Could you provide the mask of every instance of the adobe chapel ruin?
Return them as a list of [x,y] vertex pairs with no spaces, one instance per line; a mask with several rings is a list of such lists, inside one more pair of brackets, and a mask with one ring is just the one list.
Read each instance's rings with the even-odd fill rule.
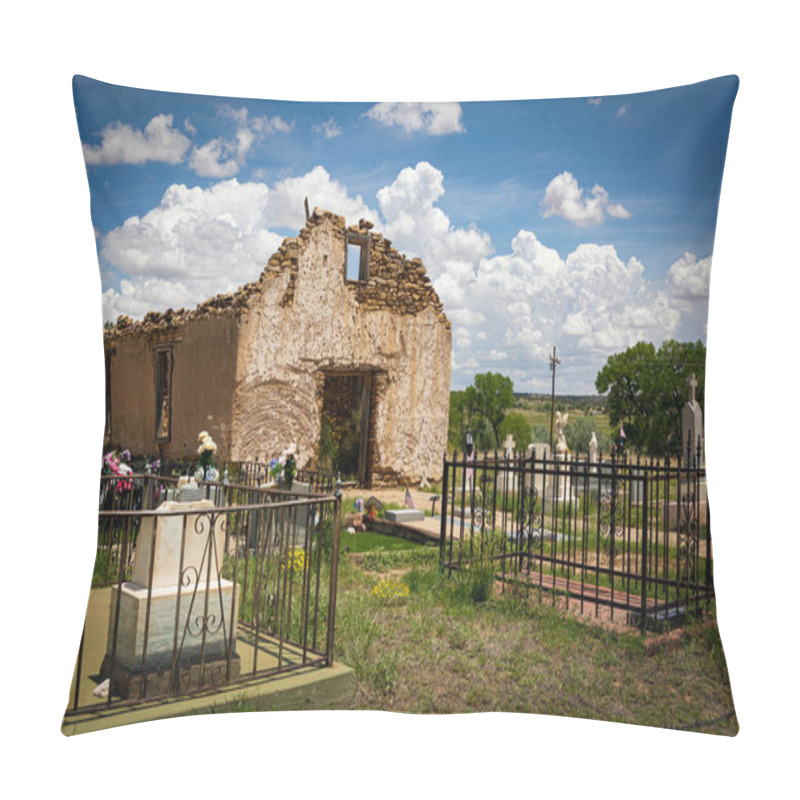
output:
[[363,486],[409,483],[441,476],[447,432],[451,361],[451,326],[421,260],[404,258],[368,221],[348,228],[342,217],[316,208],[297,237],[287,238],[269,260],[258,280],[202,303],[193,310],[150,312],[139,322],[122,315],[104,334],[106,361],[106,446],[123,446],[137,454],[157,454],[161,459],[196,459],[198,432],[208,430],[218,445],[217,461],[265,461],[296,441],[299,468],[317,466],[323,414],[342,421],[358,410],[358,478]]

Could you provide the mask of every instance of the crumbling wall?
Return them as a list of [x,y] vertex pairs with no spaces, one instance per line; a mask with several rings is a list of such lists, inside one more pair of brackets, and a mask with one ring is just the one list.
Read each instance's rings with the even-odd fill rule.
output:
[[320,429],[319,372],[334,370],[368,371],[379,374],[374,382],[369,439],[369,463],[374,483],[399,479],[410,480],[439,476],[446,437],[451,353],[451,329],[421,261],[405,259],[379,234],[370,232],[367,223],[351,229],[370,238],[369,280],[362,282],[346,281],[345,221],[340,216],[316,210],[297,238],[287,239],[269,261],[243,315],[233,411],[233,457],[238,459],[265,458],[280,452],[291,441],[297,442],[301,465],[315,458]]
[[[142,321],[135,322],[124,316],[104,334],[105,348],[110,353],[111,385],[111,431],[110,444],[129,449],[133,454],[154,455],[177,459],[196,459],[197,434],[206,429],[218,444],[218,460],[227,459],[231,450],[231,421],[238,341],[239,317],[247,296],[226,295],[213,299],[191,311],[149,312]],[[163,348],[170,349],[172,361],[170,379],[171,410],[169,439],[160,442],[156,434],[156,351]]]
[[[451,359],[451,328],[421,261],[404,257],[365,221],[348,230],[369,241],[369,280],[346,280],[346,231],[344,218],[316,210],[297,237],[288,238],[270,258],[259,279],[233,293],[212,298],[195,309],[148,313],[139,323],[122,316],[105,334],[106,350],[111,353],[112,441],[137,453],[191,458],[195,456],[197,432],[207,429],[218,443],[218,459],[263,460],[280,453],[290,442],[297,442],[300,467],[317,459],[321,420],[323,373],[348,370],[372,373],[371,412],[368,436],[368,469],[374,484],[439,477],[446,439]],[[173,348],[171,438],[160,446],[156,441],[155,378],[154,353],[159,345]]]

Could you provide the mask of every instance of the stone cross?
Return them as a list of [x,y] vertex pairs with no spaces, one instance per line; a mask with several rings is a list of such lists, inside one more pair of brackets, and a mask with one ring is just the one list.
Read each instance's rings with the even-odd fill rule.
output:
[[505,438],[503,444],[504,452],[507,456],[513,454],[515,446],[515,442],[513,438],[512,434],[508,434]]

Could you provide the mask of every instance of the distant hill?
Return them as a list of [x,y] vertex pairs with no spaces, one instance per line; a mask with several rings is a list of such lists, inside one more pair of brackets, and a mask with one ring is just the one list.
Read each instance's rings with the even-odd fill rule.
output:
[[[556,394],[555,403],[556,408],[564,413],[571,410],[580,411],[585,414],[604,414],[606,409],[606,397],[598,395],[566,395]],[[551,398],[549,394],[541,394],[515,393],[515,409],[531,411],[550,411]]]

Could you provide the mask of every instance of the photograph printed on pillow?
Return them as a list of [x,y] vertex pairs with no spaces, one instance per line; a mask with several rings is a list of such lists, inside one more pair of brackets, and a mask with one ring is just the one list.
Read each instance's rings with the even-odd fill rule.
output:
[[100,270],[105,371],[105,430],[98,454],[98,532],[88,608],[62,728],[67,735],[165,717],[235,710],[366,709],[431,714],[500,711],[567,716],[728,735],[739,731],[716,616],[703,420],[709,284],[719,197],[737,77],[644,93],[562,99],[471,102],[291,102],[181,94],[115,86],[76,75],[73,90]]

